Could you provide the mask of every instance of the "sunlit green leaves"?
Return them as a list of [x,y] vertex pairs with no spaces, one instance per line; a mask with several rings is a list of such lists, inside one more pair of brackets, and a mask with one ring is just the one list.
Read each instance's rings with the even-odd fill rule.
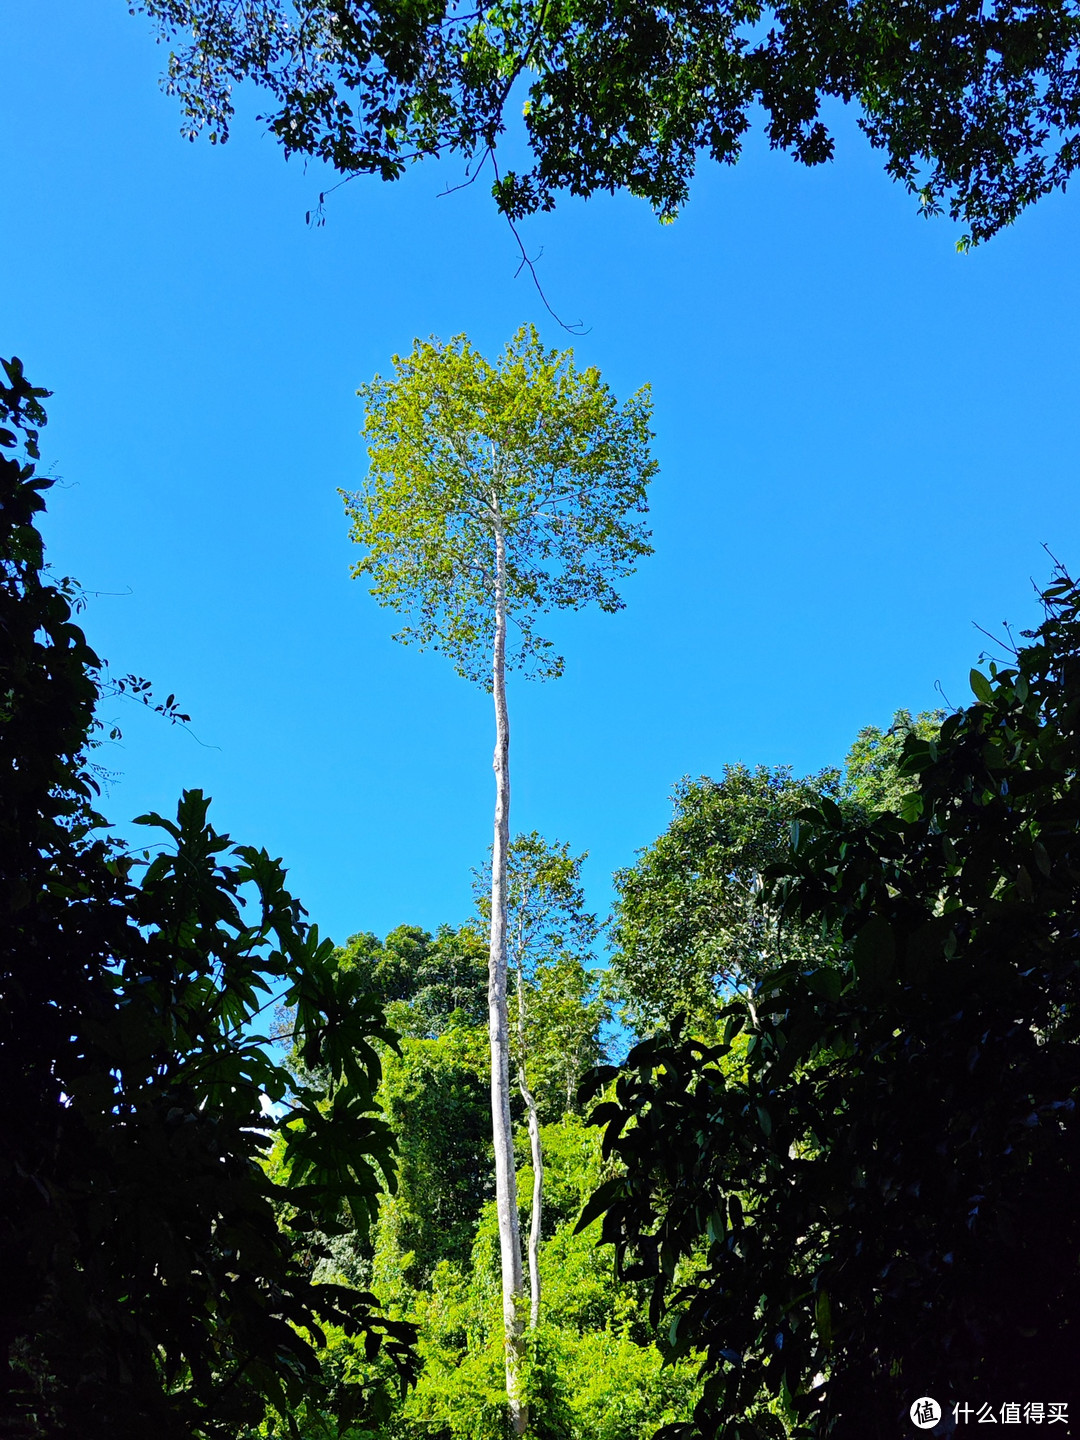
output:
[[642,1033],[683,1011],[698,1031],[712,1031],[718,996],[724,988],[751,981],[779,962],[780,953],[818,959],[827,954],[816,928],[806,934],[790,923],[784,929],[782,948],[778,911],[764,903],[763,874],[786,850],[790,823],[807,805],[839,787],[836,771],[796,780],[788,770],[727,766],[721,779],[682,780],[673,796],[675,812],[667,831],[639,855],[635,865],[618,872],[612,972],[629,1021]]
[[594,368],[576,370],[572,352],[547,351],[529,325],[518,332],[493,366],[461,336],[447,343],[417,341],[409,355],[394,358],[394,374],[362,386],[370,467],[364,488],[345,497],[353,538],[366,551],[353,573],[368,579],[374,597],[409,618],[397,638],[444,650],[460,674],[489,687],[494,629],[496,528],[505,535],[507,604],[517,638],[507,659],[535,676],[556,675],[563,663],[535,628],[539,616],[554,608],[578,608],[593,601],[609,611],[621,605],[611,579],[629,573],[650,548],[638,517],[646,510],[646,487],[657,466],[648,456],[650,402],[645,388],[620,407]]

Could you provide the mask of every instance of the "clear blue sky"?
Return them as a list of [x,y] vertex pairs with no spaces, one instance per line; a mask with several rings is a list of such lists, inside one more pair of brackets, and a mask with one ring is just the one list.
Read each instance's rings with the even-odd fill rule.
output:
[[140,810],[169,808],[184,785],[208,790],[218,825],[285,858],[296,890],[326,934],[461,920],[469,907],[469,871],[489,844],[492,804],[490,703],[434,656],[395,646],[392,621],[347,574],[352,558],[337,488],[358,486],[365,466],[355,389],[419,336],[465,333],[490,354],[526,319],[601,371],[618,395],[651,381],[655,402],[654,555],[627,586],[620,615],[572,614],[552,627],[569,660],[562,682],[513,688],[513,824],[590,849],[589,895],[605,909],[609,875],[666,826],[673,783],[739,760],[813,770],[839,761],[859,727],[936,703],[935,682],[958,704],[983,641],[972,625],[1034,619],[1031,579],[1048,573],[1040,542],[1080,566],[1076,472],[1080,206],[1052,197],[984,249],[961,258],[949,221],[924,222],[843,114],[836,162],[809,173],[755,139],[737,170],[703,166],[692,202],[675,226],[660,228],[645,205],[622,197],[564,204],[525,230],[553,306],[591,328],[573,341],[548,320],[482,187],[439,198],[458,172],[422,165],[393,187],[361,178],[332,197],[325,229],[304,226],[327,176],[284,159],[247,104],[226,148],[182,142],[176,105],[156,85],[166,57],[122,0],[37,0],[0,14],[4,151],[1,347],[54,393],[43,455],[61,477],[46,525],[52,564],[102,594],[83,619],[91,640],[118,670],[144,673],[191,712],[197,740],[118,701],[105,713],[124,723],[125,743],[101,753],[118,776],[105,805],[123,835]]

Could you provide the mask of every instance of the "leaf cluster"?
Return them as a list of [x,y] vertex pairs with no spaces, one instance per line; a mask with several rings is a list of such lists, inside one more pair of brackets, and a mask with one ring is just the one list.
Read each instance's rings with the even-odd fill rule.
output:
[[867,726],[860,731],[846,758],[843,791],[844,799],[867,814],[887,810],[899,813],[905,796],[911,788],[910,774],[900,768],[909,735],[924,743],[936,739],[946,715],[944,710],[923,712],[913,717],[907,709],[900,709],[894,715],[891,725],[885,731],[876,726]]

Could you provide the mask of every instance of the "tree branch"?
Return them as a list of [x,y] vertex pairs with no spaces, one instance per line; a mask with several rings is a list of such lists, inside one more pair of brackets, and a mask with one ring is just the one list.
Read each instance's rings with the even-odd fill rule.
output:
[[[545,308],[560,327],[570,334],[579,337],[589,333],[592,327],[584,327],[583,321],[565,322],[554,309],[548,300],[537,274],[534,261],[529,257],[515,222],[512,217],[504,212],[505,218],[520,252],[521,259],[514,276],[515,280],[524,268],[528,269],[537,292]],[[490,152],[497,183],[500,178],[497,160],[493,148]],[[542,248],[536,257],[537,261],[543,254]]]

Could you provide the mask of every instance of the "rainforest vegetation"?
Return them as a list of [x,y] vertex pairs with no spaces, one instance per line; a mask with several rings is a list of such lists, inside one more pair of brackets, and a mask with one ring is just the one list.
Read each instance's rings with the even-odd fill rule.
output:
[[[520,1341],[512,1396],[529,1434],[557,1437],[884,1435],[903,1412],[913,1372],[949,1395],[965,1382],[1049,1393],[1067,1371],[1075,1313],[1076,767],[1080,594],[1061,570],[1044,593],[1045,622],[1010,656],[972,673],[973,705],[864,728],[841,767],[812,776],[738,766],[678,786],[670,827],[616,878],[618,901],[607,932],[584,907],[580,856],[556,840],[522,832],[508,846],[503,894],[513,1168],[529,1285],[516,1300]],[[144,850],[113,840],[95,808],[95,703],[111,685],[146,691],[143,680],[111,677],[75,623],[79,589],[45,570],[35,520],[50,482],[36,474],[45,397],[10,360],[2,393],[5,674],[5,1076],[12,1120],[3,1157],[5,1434],[359,1437],[502,1437],[515,1422],[508,1370],[490,1099],[491,860],[476,867],[474,908],[432,932],[404,923],[383,938],[362,930],[335,949],[284,888],[279,862],[212,829],[202,795],[185,794],[173,822],[151,814]],[[272,1005],[277,1059],[257,1037]]]
[[[83,590],[47,567],[40,523],[52,481],[40,454],[49,393],[9,357],[0,382],[0,1051],[6,1121],[0,1156],[0,1437],[4,1440],[715,1440],[874,1440],[906,1433],[913,1400],[936,1394],[947,1433],[964,1398],[1067,1406],[1080,1316],[1080,1035],[1080,587],[1058,562],[1041,592],[1041,623],[972,660],[970,704],[871,716],[833,767],[802,777],[778,762],[676,780],[670,823],[616,873],[612,914],[588,910],[585,851],[516,823],[511,806],[511,674],[556,680],[564,664],[546,630],[551,613],[622,608],[621,585],[653,551],[645,519],[656,462],[649,386],[620,400],[599,374],[524,325],[490,361],[463,336],[420,341],[362,388],[369,472],[344,498],[359,579],[406,623],[395,638],[434,651],[494,703],[493,843],[461,878],[462,907],[432,929],[411,922],[374,934],[358,897],[354,934],[325,938],[288,887],[282,860],[227,835],[199,789],[120,836],[103,813],[102,699],[123,694],[180,726],[189,718],[140,676],[112,672],[82,631]],[[238,81],[270,97],[269,128],[287,153],[397,180],[409,160],[457,154],[470,183],[483,168],[510,227],[572,195],[628,190],[670,222],[688,198],[700,156],[734,163],[753,122],[807,166],[833,155],[827,105],[851,103],[870,143],[927,214],[947,208],[970,249],[1067,184],[1080,156],[1075,5],[796,6],[502,3],[480,13],[429,5],[131,0],[173,46],[167,78],[189,131],[227,138]],[[500,164],[511,119],[519,129],[516,171]]]

